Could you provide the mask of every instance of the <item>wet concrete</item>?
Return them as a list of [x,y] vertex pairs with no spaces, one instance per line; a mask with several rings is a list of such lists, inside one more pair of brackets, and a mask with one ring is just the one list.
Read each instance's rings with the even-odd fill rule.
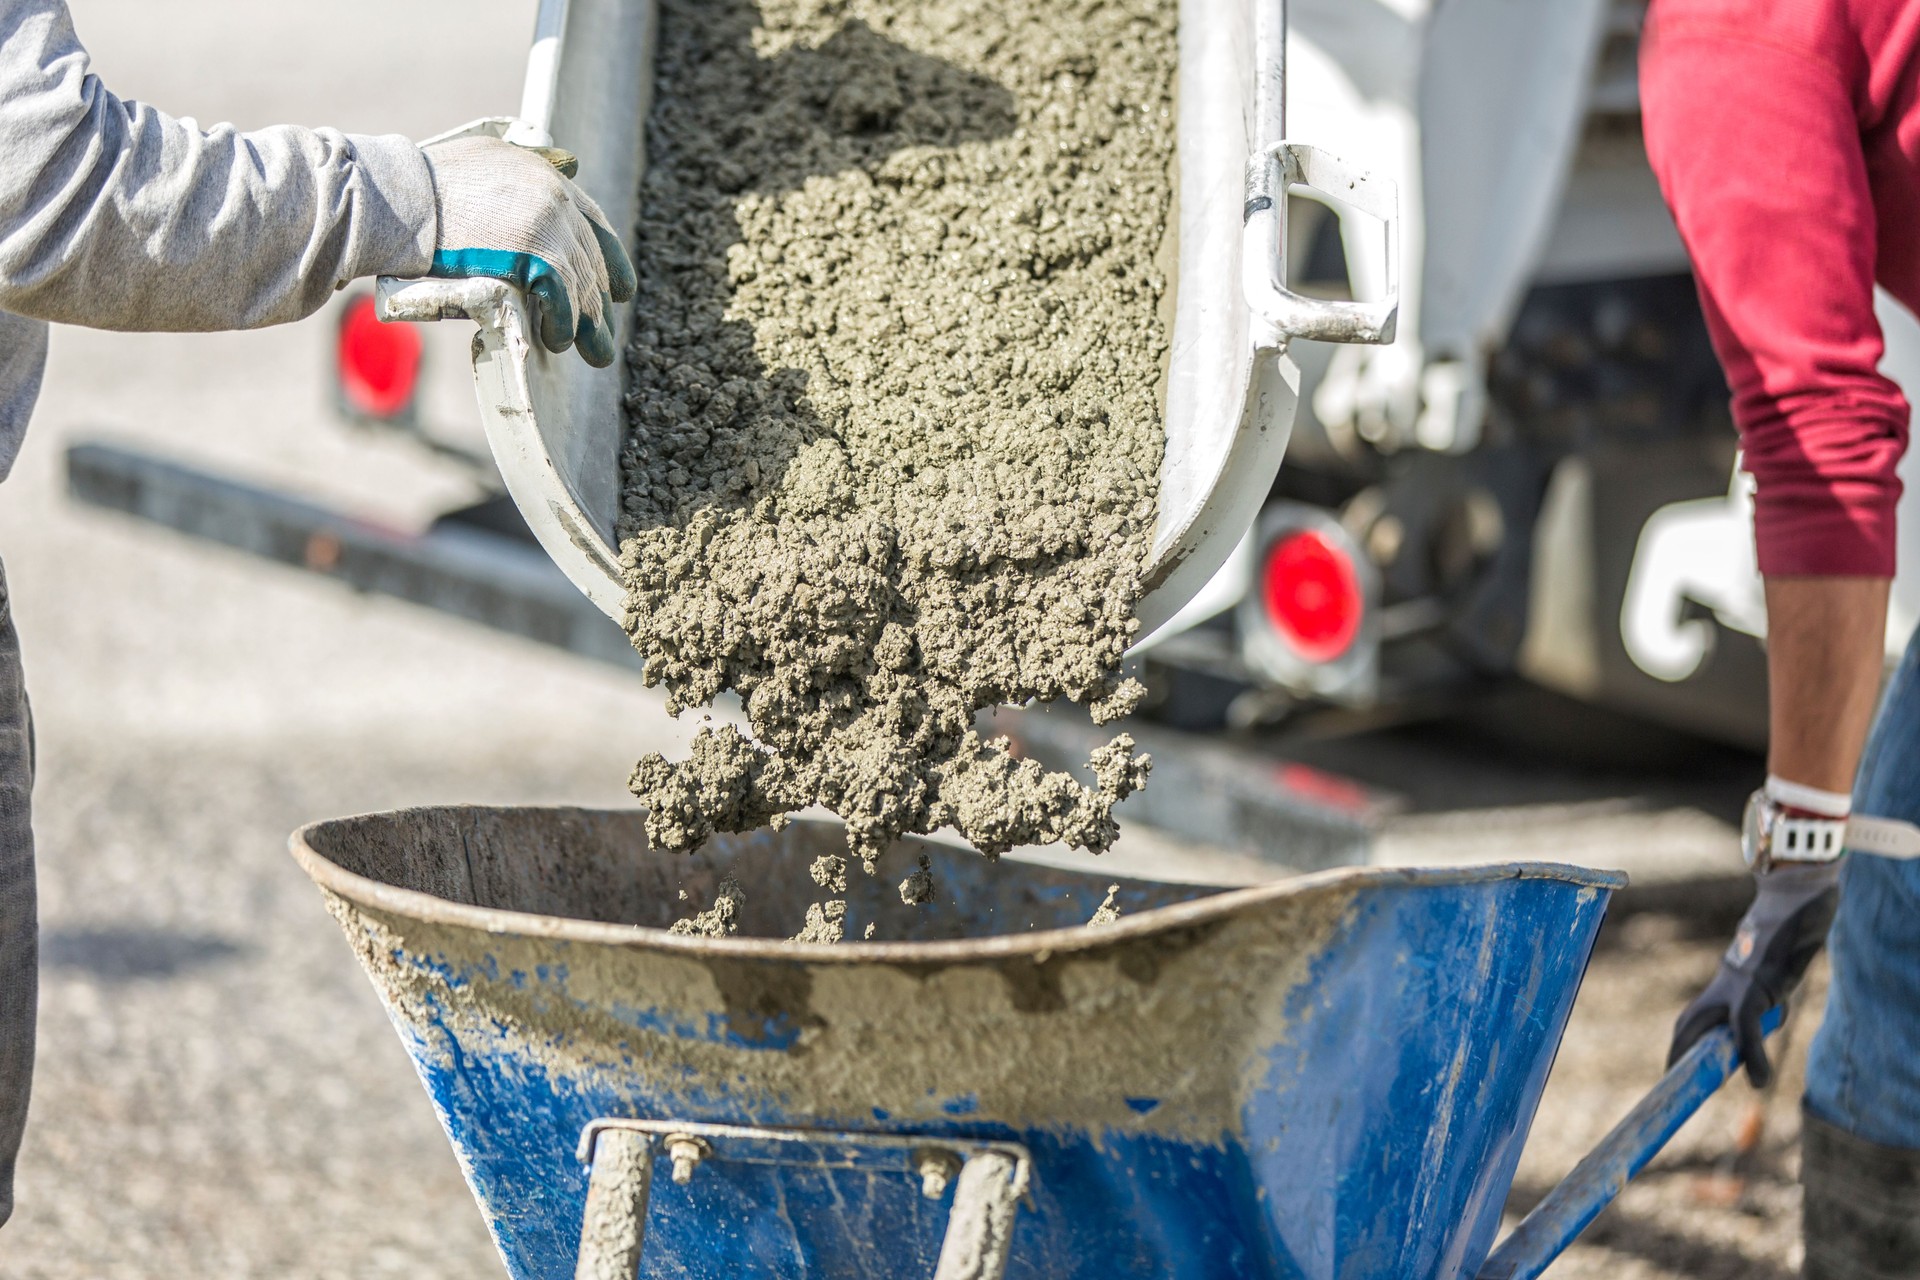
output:
[[[973,712],[988,704],[1069,698],[1117,716],[1140,692],[1119,670],[1156,508],[1167,281],[1155,267],[1171,212],[1175,5],[1169,0],[934,0],[668,0],[661,8],[660,50],[636,255],[641,282],[630,368],[621,540],[634,642],[676,706],[701,706],[726,687],[741,693],[756,742],[723,725],[701,735],[687,761],[647,756],[633,774],[657,846],[684,847],[818,803],[847,820],[851,849],[869,868],[897,835],[952,826],[990,855],[1027,842],[1104,849],[1118,832],[1110,811],[1146,774],[1124,737],[1095,758],[1093,785],[1020,761],[974,732]],[[820,879],[830,894],[844,872],[829,866]]]

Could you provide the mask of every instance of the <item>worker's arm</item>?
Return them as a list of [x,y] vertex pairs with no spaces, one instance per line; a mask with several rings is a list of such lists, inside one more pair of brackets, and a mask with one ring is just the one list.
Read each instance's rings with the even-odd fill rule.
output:
[[[1849,812],[1853,779],[1882,675],[1887,580],[1894,574],[1900,461],[1908,436],[1908,403],[1879,367],[1885,347],[1873,303],[1880,261],[1909,262],[1910,225],[1881,225],[1861,134],[1861,40],[1839,5],[1753,6],[1719,0],[1653,0],[1641,46],[1640,85],[1648,155],[1694,264],[1704,316],[1729,383],[1746,469],[1755,478],[1755,553],[1767,581],[1772,739],[1764,801],[1753,805],[1756,896],[1712,982],[1677,1022],[1671,1051],[1676,1057],[1714,1025],[1730,1022],[1756,1085],[1771,1076],[1759,1028],[1762,1015],[1786,998],[1822,943],[1838,897],[1837,828]],[[1798,833],[1779,856],[1762,829]]]
[[6,311],[51,321],[129,330],[208,330],[259,326],[298,319],[315,311],[341,283],[368,274],[422,275],[429,268],[437,232],[433,184],[422,152],[404,137],[362,137],[287,126],[243,133],[223,124],[208,130],[112,95],[92,73],[62,0],[0,0],[0,303]]
[[403,136],[362,136],[285,125],[242,134],[226,124],[207,129],[112,95],[92,73],[62,0],[0,0],[0,310],[43,320],[129,330],[206,330],[253,327],[299,319],[318,309],[336,288],[362,275],[482,275],[508,279],[532,294],[542,341],[556,352],[576,341],[591,364],[608,365],[614,358],[610,303],[632,296],[633,270],[604,216],[587,196],[538,157],[493,138],[463,139],[424,152]]
[[[1882,677],[1889,582],[1882,577],[1770,577],[1766,579],[1771,730],[1768,785],[1792,815],[1817,818],[1844,817],[1878,697]],[[1724,1023],[1733,1026],[1751,1081],[1763,1086],[1773,1074],[1760,1025],[1765,1014],[1788,999],[1822,945],[1838,904],[1839,861],[1777,864],[1758,870],[1755,897],[1711,983],[1678,1019],[1669,1054],[1673,1061],[1710,1028]]]
[[1850,793],[1876,706],[1884,673],[1889,579],[1876,577],[1772,577],[1766,579],[1770,715],[1769,773],[1833,793]]

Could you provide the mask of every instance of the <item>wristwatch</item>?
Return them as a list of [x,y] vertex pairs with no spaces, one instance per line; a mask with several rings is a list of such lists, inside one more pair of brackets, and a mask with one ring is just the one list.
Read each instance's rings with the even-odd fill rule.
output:
[[1832,863],[1844,853],[1848,819],[1793,815],[1763,789],[1755,791],[1748,801],[1743,819],[1742,852],[1747,866],[1758,875],[1781,863],[1813,864]]

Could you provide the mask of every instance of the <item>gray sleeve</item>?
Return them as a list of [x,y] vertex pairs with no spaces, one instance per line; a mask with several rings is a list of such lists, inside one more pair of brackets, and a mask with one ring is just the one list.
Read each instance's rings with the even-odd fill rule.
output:
[[243,133],[226,124],[207,129],[110,94],[91,71],[63,0],[0,0],[0,309],[39,319],[113,329],[189,331],[255,327],[294,320],[316,311],[341,283],[371,274],[421,275],[429,266],[437,231],[433,185],[421,152],[408,140],[281,126]]
[[[0,480],[4,480],[10,472],[20,450],[25,432],[42,384],[49,343],[48,326],[43,322],[0,311]],[[0,1101],[0,1110],[4,1110],[4,1101]]]

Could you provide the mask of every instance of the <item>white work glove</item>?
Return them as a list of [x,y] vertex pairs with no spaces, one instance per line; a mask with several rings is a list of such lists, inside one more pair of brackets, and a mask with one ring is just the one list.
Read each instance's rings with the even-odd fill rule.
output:
[[539,342],[555,354],[575,345],[588,364],[603,369],[616,359],[612,304],[632,299],[638,283],[631,261],[598,205],[539,154],[491,136],[464,136],[423,149],[434,187],[439,228],[429,276],[448,278],[490,277],[504,280],[524,290],[531,300]]

